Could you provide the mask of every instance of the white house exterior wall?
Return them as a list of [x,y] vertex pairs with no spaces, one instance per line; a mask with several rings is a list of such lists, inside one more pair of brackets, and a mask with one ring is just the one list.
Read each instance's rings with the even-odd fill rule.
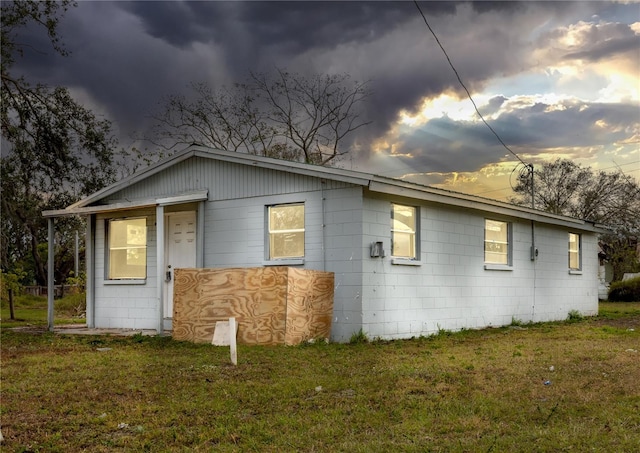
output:
[[[209,189],[209,201],[204,202],[204,231],[197,232],[204,235],[203,267],[254,267],[264,265],[266,260],[266,207],[275,204],[304,202],[305,206],[305,249],[304,268],[335,272],[334,334],[343,339],[361,327],[362,316],[361,299],[361,277],[362,255],[360,235],[362,230],[362,188],[348,184],[281,172],[198,158],[194,158],[180,163],[159,175],[155,175],[110,196],[111,201],[141,199],[173,194],[205,187]],[[95,289],[95,327],[110,327],[156,329],[158,320],[155,210],[126,211],[115,214],[102,214],[97,217],[95,237],[96,248]],[[118,217],[146,215],[148,220],[147,278],[144,284],[128,284],[105,281],[105,222],[114,215]],[[276,261],[267,265],[278,265]]]
[[[204,267],[261,267],[266,262],[266,210],[269,205],[288,203],[305,203],[305,254],[303,268],[335,272],[333,335],[342,338],[361,327],[361,277],[362,255],[360,235],[362,228],[362,203],[361,188],[356,187],[347,189],[322,190],[209,202],[205,204]],[[277,260],[267,265],[278,265]]]
[[363,198],[361,186],[347,189],[324,191],[325,204],[324,227],[325,270],[333,272],[335,280],[334,295],[334,316],[332,326],[332,341],[348,341],[351,335],[361,329],[363,320],[362,293],[362,283],[363,249],[362,236],[364,227],[363,218]]
[[[598,298],[596,233],[582,232],[582,273],[574,276],[568,272],[568,228],[535,224],[538,260],[530,261],[531,225],[529,220],[493,215],[479,211],[373,192],[359,185],[254,166],[194,156],[120,190],[99,202],[150,199],[207,189],[209,198],[201,203],[204,231],[197,232],[201,239],[203,267],[250,267],[279,264],[267,261],[266,207],[275,204],[305,202],[305,247],[304,268],[334,272],[335,278],[332,341],[345,341],[361,329],[371,337],[404,338],[435,333],[440,329],[454,330],[509,324],[515,319],[525,322],[565,319],[571,309],[586,315],[596,314]],[[156,330],[160,314],[157,286],[158,282],[155,208],[96,215],[95,240],[95,326]],[[125,284],[105,281],[105,225],[108,218],[147,216],[147,280],[142,284]],[[420,265],[393,264],[391,259],[390,202],[418,206],[420,216]],[[486,270],[484,263],[484,218],[512,221],[513,265],[511,270]],[[369,256],[370,243],[381,241],[388,256],[374,259]],[[196,209],[196,203],[166,207],[167,210]]]
[[[270,195],[279,195],[289,193],[296,193],[321,189],[320,179],[302,175],[198,157],[192,157],[148,178],[144,179],[109,196],[104,200],[112,202],[123,200],[130,200],[168,196],[196,190],[209,189],[209,201],[232,200]],[[335,181],[325,181],[326,189],[346,187],[349,185]]]
[[[363,272],[363,329],[369,336],[391,339],[433,334],[441,329],[454,330],[511,324],[512,320],[529,321],[565,320],[570,310],[577,310],[586,315],[597,314],[597,258],[595,235],[582,234],[583,275],[570,275],[568,269],[568,230],[535,225],[539,254],[535,263],[530,260],[531,223],[521,220],[497,217],[480,212],[426,204],[418,205],[410,200],[394,200],[398,202],[419,207],[420,219],[420,266],[392,264],[392,257],[369,258],[365,249]],[[486,270],[484,264],[484,218],[495,218],[512,222],[513,234],[513,270]],[[390,199],[366,198],[364,215],[365,233],[363,237],[365,246],[376,241],[383,241],[386,253],[390,255]]]
[[156,289],[157,282],[156,261],[157,250],[156,245],[155,211],[145,210],[144,211],[126,212],[128,217],[146,216],[147,222],[147,278],[143,284],[132,284],[124,282],[107,282],[106,275],[106,224],[109,217],[105,215],[97,215],[95,235],[95,300],[96,300],[94,317],[96,328],[104,328],[156,329],[158,325],[159,311]]

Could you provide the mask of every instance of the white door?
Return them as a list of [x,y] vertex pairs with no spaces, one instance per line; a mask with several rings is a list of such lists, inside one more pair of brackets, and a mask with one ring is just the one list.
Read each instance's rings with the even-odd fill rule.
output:
[[165,254],[164,318],[173,318],[173,308],[174,270],[177,268],[192,268],[196,266],[196,212],[168,213],[165,218],[167,228]]

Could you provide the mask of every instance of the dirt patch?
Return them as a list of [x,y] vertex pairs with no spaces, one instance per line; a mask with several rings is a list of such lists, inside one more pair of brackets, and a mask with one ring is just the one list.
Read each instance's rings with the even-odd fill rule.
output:
[[25,333],[37,335],[41,335],[47,332],[48,332],[48,330],[46,326],[23,326],[21,327],[17,327],[9,328],[8,330],[16,331],[21,333]]
[[[62,325],[54,327],[54,333],[66,335],[101,335],[124,336],[142,335],[146,336],[155,335],[158,333],[154,330],[146,329],[125,329],[87,328],[86,326],[78,325]],[[49,332],[48,327],[39,325],[40,326],[25,326],[9,328],[8,330],[17,331],[17,332],[37,335],[41,335]],[[165,333],[170,334],[170,332]]]
[[601,327],[605,326],[620,329],[629,329],[640,330],[640,315],[633,315],[631,316],[627,316],[617,319],[597,319],[592,322],[594,326]]

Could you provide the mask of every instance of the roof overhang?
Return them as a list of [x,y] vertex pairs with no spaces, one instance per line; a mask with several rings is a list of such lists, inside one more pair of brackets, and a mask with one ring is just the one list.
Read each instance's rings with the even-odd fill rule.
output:
[[452,206],[517,218],[538,222],[598,233],[606,233],[608,228],[587,221],[545,212],[529,208],[471,195],[439,189],[427,186],[422,186],[386,178],[378,179],[374,178],[369,185],[369,191],[423,200],[444,205]]
[[331,167],[326,167],[252,155],[244,153],[219,150],[197,145],[193,145],[174,154],[166,159],[151,165],[73,204],[68,207],[73,209],[88,206],[118,192],[183,161],[195,157],[223,160],[229,162],[294,173],[309,176],[335,180],[358,185],[366,186],[373,175]]
[[59,217],[77,215],[84,215],[95,214],[105,212],[113,212],[130,210],[158,206],[166,206],[194,202],[203,201],[208,199],[208,189],[184,193],[168,197],[153,198],[119,202],[106,205],[76,207],[72,206],[61,210],[55,210],[43,211],[43,217]]
[[411,198],[441,204],[501,215],[598,233],[608,232],[607,227],[582,220],[550,213],[508,203],[472,195],[465,194],[376,175],[369,173],[332,167],[321,166],[282,160],[236,152],[218,150],[198,145],[192,145],[162,161],[152,165],[61,210],[43,211],[43,217],[56,217],[74,215],[85,215],[106,212],[124,211],[141,208],[206,200],[209,196],[206,189],[172,196],[128,201],[114,201],[104,204],[104,199],[170,167],[193,157],[222,160],[228,162],[286,172],[362,186],[371,192]]

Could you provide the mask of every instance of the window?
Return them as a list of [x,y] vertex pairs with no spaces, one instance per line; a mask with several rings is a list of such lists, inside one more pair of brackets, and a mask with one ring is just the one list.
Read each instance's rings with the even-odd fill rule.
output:
[[417,208],[413,207],[396,204],[391,204],[391,254],[393,257],[409,259],[413,260],[417,259],[416,235],[417,227]]
[[108,279],[146,279],[147,247],[147,231],[145,218],[131,218],[133,219],[110,220],[108,227],[108,252],[109,264]]
[[569,233],[568,238],[569,239],[568,246],[568,262],[570,270],[581,270],[581,238],[579,234]]
[[492,264],[511,265],[511,255],[510,244],[511,228],[509,222],[485,219],[485,237],[484,241],[485,259],[485,263]]
[[270,260],[293,258],[303,258],[305,250],[305,213],[304,204],[271,205],[268,209],[269,256]]

